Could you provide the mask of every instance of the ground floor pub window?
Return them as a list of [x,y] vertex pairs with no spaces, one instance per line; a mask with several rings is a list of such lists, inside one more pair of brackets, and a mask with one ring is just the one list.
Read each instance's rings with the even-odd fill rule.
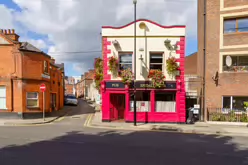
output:
[[158,92],[156,92],[155,95],[156,106],[155,109],[156,112],[176,112],[176,93],[172,92],[174,93]]
[[223,96],[223,106],[222,104],[223,110],[231,110],[240,111],[244,111],[248,110],[247,105],[248,107],[248,96]]
[[[150,91],[136,91],[136,111],[139,112],[148,112],[152,111],[150,109]],[[132,91],[130,94],[130,111],[133,112],[134,110],[134,96]]]

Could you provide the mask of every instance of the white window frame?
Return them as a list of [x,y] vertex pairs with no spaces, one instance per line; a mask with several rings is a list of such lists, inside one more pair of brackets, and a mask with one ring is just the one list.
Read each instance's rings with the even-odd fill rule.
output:
[[[224,101],[224,97],[230,97],[230,110],[233,110],[233,97],[248,97],[246,96],[222,96],[222,109],[226,109],[228,108],[223,108]],[[234,112],[238,114],[239,113],[241,112]],[[226,113],[225,111],[224,113]]]
[[44,73],[48,73],[48,62],[46,61],[44,61]]
[[[29,108],[39,108],[39,92],[26,92],[26,107]],[[37,100],[37,106],[28,106],[28,100]],[[28,98],[28,93],[37,93],[37,98]]]
[[6,91],[5,96],[6,97],[1,97],[0,95],[0,98],[5,98],[5,104],[4,108],[2,108],[0,109],[6,110],[7,108],[7,104],[6,106],[7,102],[7,98],[6,100],[7,95],[7,91],[6,86],[0,86],[1,87],[5,88],[5,93]]
[[[127,55],[131,55],[132,56],[132,60],[134,57],[133,52],[119,52],[118,55],[118,59],[119,63],[118,70],[119,70],[123,71],[120,69],[120,65],[123,63],[120,63],[121,56]],[[131,63],[126,63],[123,65],[127,64],[125,65],[130,65],[131,64],[132,65],[131,69],[133,73],[134,69],[133,60],[132,61]]]

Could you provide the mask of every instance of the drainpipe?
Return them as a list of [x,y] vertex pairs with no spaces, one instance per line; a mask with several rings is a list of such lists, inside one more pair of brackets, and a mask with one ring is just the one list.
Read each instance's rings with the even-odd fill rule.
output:
[[12,78],[13,74],[16,74],[16,55],[17,51],[16,53],[15,49],[15,44],[13,49],[14,49],[12,52],[14,61],[14,72],[12,73],[11,74],[10,80],[11,84],[11,111],[14,111],[14,97],[13,99],[14,95],[14,93],[13,89],[14,91],[13,82],[13,76]]
[[207,3],[206,0],[204,0],[204,14],[203,12],[204,20],[204,41],[203,56],[203,108],[204,114],[203,112],[204,121],[207,121],[207,116],[206,101],[206,7]]

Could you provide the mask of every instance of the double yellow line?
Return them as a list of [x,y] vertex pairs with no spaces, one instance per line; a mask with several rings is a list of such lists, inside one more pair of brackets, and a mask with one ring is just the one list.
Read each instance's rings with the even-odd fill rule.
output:
[[86,119],[85,123],[84,124],[85,127],[89,127],[90,125],[90,123],[94,115],[95,114],[89,114]]

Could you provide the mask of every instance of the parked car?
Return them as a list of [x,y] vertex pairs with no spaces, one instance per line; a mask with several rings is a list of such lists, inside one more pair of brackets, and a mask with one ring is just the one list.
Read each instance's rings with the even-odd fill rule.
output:
[[72,95],[69,95],[65,96],[65,105],[73,105],[77,106],[78,104],[78,98],[77,100],[76,96]]

